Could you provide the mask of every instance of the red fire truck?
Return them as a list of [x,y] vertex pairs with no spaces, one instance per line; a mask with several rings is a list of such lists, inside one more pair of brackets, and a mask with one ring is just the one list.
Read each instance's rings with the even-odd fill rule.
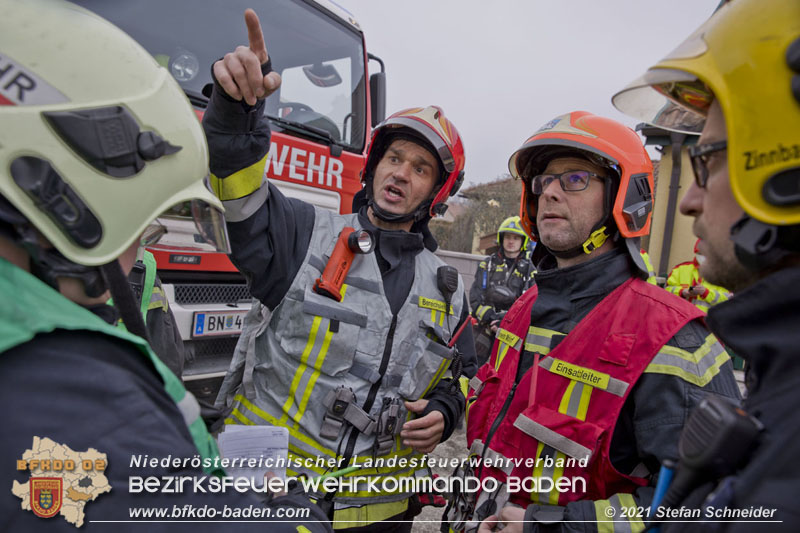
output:
[[[123,29],[143,45],[181,84],[200,117],[206,107],[211,65],[225,53],[248,41],[242,13],[251,6],[259,15],[274,69],[282,75],[282,88],[267,99],[266,110],[273,136],[265,174],[286,194],[341,213],[350,212],[353,195],[360,189],[360,178],[371,128],[385,117],[385,76],[381,60],[367,53],[362,30],[349,12],[328,0],[233,0],[199,3],[192,0],[138,0],[134,2],[102,0],[77,0],[78,4],[91,9]],[[160,276],[188,352],[183,379],[198,398],[213,401],[229,363],[251,300],[245,281],[225,255],[202,252],[192,238],[195,231],[190,221],[180,218],[180,209],[161,220],[172,240],[170,249],[153,249]],[[380,71],[368,76],[369,60],[380,66]]]

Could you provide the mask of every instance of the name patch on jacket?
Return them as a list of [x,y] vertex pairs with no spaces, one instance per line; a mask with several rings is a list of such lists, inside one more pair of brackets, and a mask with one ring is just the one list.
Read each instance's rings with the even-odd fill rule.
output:
[[582,382],[595,387],[603,389],[607,389],[609,384],[610,376],[604,373],[555,359],[554,360],[548,371],[564,376],[569,379]]
[[[446,306],[445,302],[427,298],[420,296],[418,306],[422,308],[430,309],[441,312],[446,312]],[[453,307],[451,304],[450,309],[450,314],[453,315]]]
[[497,339],[506,344],[512,347],[516,347],[518,342],[521,341],[519,337],[508,331],[503,329],[498,329],[496,335]]

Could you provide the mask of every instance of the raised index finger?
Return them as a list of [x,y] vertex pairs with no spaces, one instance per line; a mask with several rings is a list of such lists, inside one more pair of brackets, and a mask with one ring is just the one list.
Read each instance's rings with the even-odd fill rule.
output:
[[256,54],[261,64],[265,63],[268,57],[260,21],[254,10],[248,8],[245,12],[245,18],[248,34],[249,46],[250,50]]

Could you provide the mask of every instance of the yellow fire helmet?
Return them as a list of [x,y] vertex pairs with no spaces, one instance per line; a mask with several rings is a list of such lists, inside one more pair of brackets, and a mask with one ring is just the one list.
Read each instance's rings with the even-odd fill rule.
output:
[[497,244],[502,247],[503,243],[502,241],[504,233],[510,233],[518,235],[523,239],[521,248],[525,248],[528,240],[528,236],[523,227],[519,216],[513,216],[504,219],[498,228],[497,233]]
[[208,151],[201,125],[177,82],[139,44],[111,23],[73,4],[58,0],[0,0],[0,219],[7,224],[31,223],[68,261],[89,266],[109,263],[131,246],[157,216],[178,204],[195,218],[194,240],[210,242],[215,250],[228,251],[222,205],[203,184],[208,172]]
[[622,112],[665,129],[698,134],[703,127],[707,110],[715,97],[719,102],[727,123],[729,176],[735,198],[748,215],[766,224],[780,226],[800,224],[800,0],[731,0],[723,5],[698,29],[666,57],[612,98],[613,104]]

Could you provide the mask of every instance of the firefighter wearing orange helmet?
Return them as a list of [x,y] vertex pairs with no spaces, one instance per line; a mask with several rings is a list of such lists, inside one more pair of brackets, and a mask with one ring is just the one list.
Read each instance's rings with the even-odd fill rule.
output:
[[709,393],[736,399],[738,392],[727,352],[704,327],[699,309],[646,282],[648,274],[640,253],[639,237],[649,231],[652,206],[652,164],[637,134],[613,120],[584,112],[574,112],[554,118],[538,130],[510,157],[509,171],[522,182],[521,218],[531,237],[539,242],[534,252],[537,269],[536,284],[519,299],[502,320],[490,359],[470,382],[467,412],[467,441],[477,466],[472,473],[486,482],[476,499],[466,493],[454,501],[449,514],[452,529],[491,530],[503,521],[507,528],[521,530],[523,518],[534,531],[544,523],[547,531],[598,531],[598,523],[614,516],[633,531],[642,526],[636,515],[627,518],[620,510],[647,506],[653,494],[653,481],[662,460],[677,457],[677,438],[688,408]]

